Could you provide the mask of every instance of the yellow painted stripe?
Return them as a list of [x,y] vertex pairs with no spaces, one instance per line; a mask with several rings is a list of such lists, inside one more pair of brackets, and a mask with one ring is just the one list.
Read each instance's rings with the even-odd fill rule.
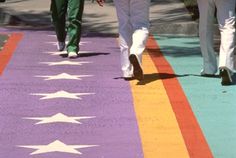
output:
[[146,51],[143,55],[143,67],[146,79],[142,82],[138,84],[137,80],[130,81],[134,102],[134,106],[138,123],[144,154],[144,158],[190,158],[182,136],[176,119],[164,87],[161,79],[158,79],[158,72],[149,55],[148,55]]

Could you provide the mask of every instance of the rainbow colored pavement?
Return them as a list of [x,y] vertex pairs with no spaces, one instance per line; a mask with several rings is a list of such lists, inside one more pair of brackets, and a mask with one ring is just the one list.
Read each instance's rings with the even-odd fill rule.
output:
[[56,52],[56,38],[53,31],[28,31],[14,32],[4,29],[0,30],[9,36],[0,54],[0,158],[214,158],[236,158],[236,153],[234,149],[236,145],[236,105],[236,89],[235,85],[224,87],[220,86],[220,77],[208,78],[199,76],[202,62],[198,38],[193,37],[157,36],[151,36],[147,44],[147,48],[143,56],[143,67],[146,78],[142,81],[133,80],[128,82],[121,78],[119,51],[117,38],[104,35],[97,35],[93,34],[83,37],[81,43],[81,54],[79,58],[71,60],[67,59],[63,52]]

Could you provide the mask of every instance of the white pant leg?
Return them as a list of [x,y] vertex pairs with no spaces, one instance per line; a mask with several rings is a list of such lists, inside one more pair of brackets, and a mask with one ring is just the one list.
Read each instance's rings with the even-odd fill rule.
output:
[[130,18],[133,29],[132,41],[133,41],[130,51],[131,54],[136,54],[138,57],[141,64],[142,61],[142,54],[145,48],[149,33],[149,14],[150,0],[129,0],[131,1],[130,6]]
[[220,49],[219,64],[219,68],[226,68],[232,71],[234,71],[234,58],[235,38],[235,0],[215,0],[217,9],[217,17],[219,25],[219,27],[221,35],[221,44]]
[[234,74],[236,71],[236,53],[234,56]]
[[129,77],[130,74],[132,74],[132,69],[131,65],[129,61],[129,51],[132,44],[132,35],[133,31],[132,26],[130,22],[130,0],[114,0],[115,5],[118,19],[119,27],[119,36],[120,42],[121,60],[121,68],[123,72],[123,76],[125,77]]
[[210,74],[215,74],[217,71],[217,61],[216,54],[214,50],[213,43],[213,24],[215,9],[215,4],[214,0],[197,0],[198,5],[200,14],[200,22],[199,27],[200,43],[201,51],[203,58],[203,73]]

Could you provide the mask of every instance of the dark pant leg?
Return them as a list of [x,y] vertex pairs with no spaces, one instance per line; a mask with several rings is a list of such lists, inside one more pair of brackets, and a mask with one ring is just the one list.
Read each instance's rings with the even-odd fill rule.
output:
[[84,6],[84,0],[68,0],[68,18],[69,22],[68,29],[69,41],[67,47],[67,51],[70,52],[78,52],[79,50],[79,45],[81,34],[82,17]]
[[60,42],[64,42],[66,38],[66,15],[68,3],[68,0],[52,0],[51,3],[51,13],[52,19],[55,29],[58,41]]

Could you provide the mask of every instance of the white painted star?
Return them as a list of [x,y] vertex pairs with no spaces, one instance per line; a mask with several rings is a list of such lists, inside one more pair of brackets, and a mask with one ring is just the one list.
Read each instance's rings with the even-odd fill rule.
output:
[[[51,44],[56,46],[58,43],[59,42],[44,42],[47,44]],[[66,41],[65,44],[68,44],[68,41]]]
[[99,145],[68,145],[58,140],[55,141],[47,145],[19,145],[18,147],[33,149],[37,150],[29,154],[32,155],[41,154],[53,152],[60,152],[64,153],[77,154],[81,155],[82,153],[75,149],[89,148],[93,147],[97,147]]
[[[56,51],[54,52],[44,52],[51,55],[62,55],[67,54],[67,51]],[[88,53],[94,53],[91,51],[79,51],[79,53],[83,54],[83,53],[87,54]]]
[[71,75],[66,73],[62,73],[57,75],[51,76],[36,76],[34,77],[47,78],[43,80],[57,80],[61,79],[68,80],[83,80],[80,78],[87,77],[91,77],[94,75]]
[[78,96],[89,95],[95,94],[93,93],[70,93],[62,90],[54,93],[33,93],[29,95],[41,96],[45,96],[39,99],[42,100],[49,99],[62,98],[73,99],[77,99],[81,100],[82,98]]
[[60,122],[61,123],[68,123],[81,124],[83,123],[79,122],[79,120],[86,119],[96,118],[94,117],[96,116],[91,116],[75,117],[70,117],[61,113],[59,113],[50,117],[30,117],[24,118],[22,119],[38,120],[40,121],[35,124],[43,124],[56,123]]
[[56,51],[54,52],[44,52],[51,55],[60,55],[67,54],[67,51]]
[[[89,41],[81,41],[79,44],[80,46],[88,43],[92,43]],[[48,44],[57,45],[58,42],[45,42]],[[68,44],[68,41],[64,42],[67,44]]]
[[51,37],[56,37],[56,35],[49,34],[46,36]]
[[80,44],[83,45],[84,44],[91,43],[91,41],[81,41]]
[[90,63],[92,62],[83,61],[79,62],[71,61],[64,60],[66,61],[56,62],[41,62],[41,64],[46,64],[50,66],[63,65],[81,65],[89,63]]

